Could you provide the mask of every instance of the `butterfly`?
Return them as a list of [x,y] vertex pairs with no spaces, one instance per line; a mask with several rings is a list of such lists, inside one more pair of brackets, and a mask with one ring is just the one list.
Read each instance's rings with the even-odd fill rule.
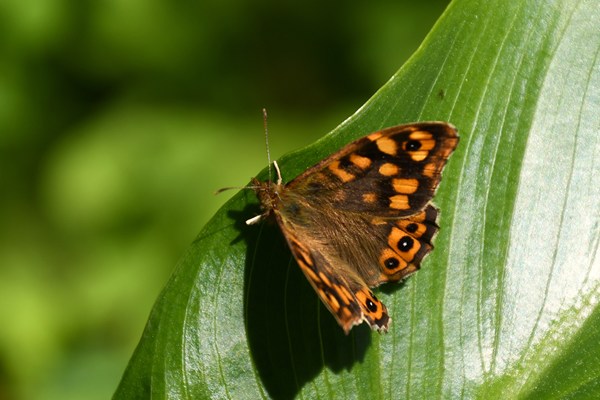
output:
[[304,172],[288,183],[283,184],[278,164],[274,162],[278,177],[277,181],[252,179],[251,186],[260,201],[263,214],[247,220],[248,225],[270,216],[275,218],[299,266],[314,289],[346,334],[356,325],[366,321],[374,330],[387,331],[391,320],[386,307],[374,294],[371,289],[383,283],[400,281],[419,269],[422,259],[433,249],[432,240],[439,228],[437,224],[438,209],[430,203],[440,182],[442,170],[458,143],[457,129],[453,125],[443,122],[421,122],[391,127],[370,134],[349,144]]

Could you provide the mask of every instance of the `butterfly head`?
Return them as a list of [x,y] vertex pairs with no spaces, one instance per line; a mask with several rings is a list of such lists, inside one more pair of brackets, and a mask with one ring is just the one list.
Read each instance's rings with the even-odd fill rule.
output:
[[256,178],[252,178],[251,183],[247,188],[250,188],[254,190],[261,204],[261,208],[263,209],[263,214],[259,215],[247,220],[245,224],[249,225],[254,224],[267,217],[273,212],[277,210],[278,205],[281,200],[280,194],[284,188],[281,173],[278,165],[275,160],[273,164],[277,174],[277,181],[275,182],[270,179],[270,175],[268,181],[260,181]]

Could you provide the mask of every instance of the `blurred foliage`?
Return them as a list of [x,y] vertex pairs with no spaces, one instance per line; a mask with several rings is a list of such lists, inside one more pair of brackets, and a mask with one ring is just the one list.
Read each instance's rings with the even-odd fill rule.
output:
[[363,324],[346,337],[296,265],[276,224],[244,225],[244,220],[256,214],[256,196],[243,190],[214,215],[185,253],[154,306],[145,329],[115,395],[116,399],[159,397],[179,398],[278,399],[356,398],[491,399],[600,399],[600,311],[600,169],[600,113],[600,11],[595,0],[545,1],[454,0],[415,54],[361,109],[320,140],[278,159],[285,181],[367,132],[406,121],[447,120],[459,127],[461,141],[449,163],[434,201],[441,211],[439,235],[422,271],[402,285],[383,285],[375,293],[387,306],[392,322],[388,335],[376,335]]
[[[421,2],[381,0],[373,2],[179,1],[4,0],[0,5],[0,185],[0,315],[5,323],[0,332],[0,399],[105,399],[113,392],[138,339],[152,304],[179,256],[227,195],[213,196],[214,190],[226,185],[243,185],[265,163],[260,108],[269,108],[273,157],[311,142],[348,116],[391,76],[418,45],[448,2],[440,0]],[[399,37],[406,47],[396,48]]]

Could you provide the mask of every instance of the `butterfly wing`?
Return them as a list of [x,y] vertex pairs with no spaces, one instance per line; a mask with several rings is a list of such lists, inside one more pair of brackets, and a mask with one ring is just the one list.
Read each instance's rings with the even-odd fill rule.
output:
[[281,220],[278,216],[278,221],[282,227],[287,226],[283,231],[290,248],[299,266],[320,298],[335,318],[347,335],[352,327],[366,321],[374,329],[381,331],[387,331],[390,319],[385,305],[375,296],[361,277],[355,272],[347,268],[347,264],[330,252],[324,251],[320,244],[308,238],[301,240],[296,236],[297,231],[286,221]]
[[450,124],[442,122],[428,122],[393,127],[376,132],[349,144],[344,148],[303,173],[286,186],[291,189],[300,191],[320,204],[326,202],[334,209],[363,213],[383,217],[405,217],[423,209],[433,196],[441,178],[441,172],[448,158],[457,145],[458,139],[456,128]]

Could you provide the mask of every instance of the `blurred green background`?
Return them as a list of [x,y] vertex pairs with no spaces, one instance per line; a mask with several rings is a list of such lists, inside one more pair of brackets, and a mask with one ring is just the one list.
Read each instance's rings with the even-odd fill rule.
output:
[[212,195],[220,186],[243,185],[266,164],[260,108],[268,107],[273,158],[307,144],[326,133],[361,106],[401,65],[417,47],[447,4],[448,0],[415,1],[327,2],[141,0],[3,0],[0,4],[0,312],[0,399],[106,399],[112,394],[140,336],[153,303],[180,256],[213,213],[232,193]]

